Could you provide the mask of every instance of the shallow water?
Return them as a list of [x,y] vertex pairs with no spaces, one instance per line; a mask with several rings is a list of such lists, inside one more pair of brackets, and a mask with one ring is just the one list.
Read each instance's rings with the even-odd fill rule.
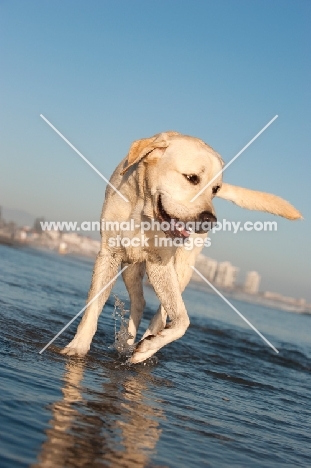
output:
[[[208,293],[208,288],[186,290],[184,297],[192,325],[182,339],[166,347],[145,365],[128,366],[113,347],[115,325],[113,315],[115,299],[112,295],[101,316],[91,350],[86,358],[68,358],[56,352],[69,341],[78,323],[73,324],[40,356],[39,351],[85,304],[93,262],[29,249],[11,249],[0,245],[0,279],[1,357],[0,380],[1,409],[0,440],[0,467],[7,467],[147,467],[310,467],[310,382],[311,359],[310,333],[311,317],[266,308],[233,300],[233,304],[281,351],[277,356],[218,296]],[[151,288],[145,287],[147,306],[141,330],[145,328],[158,303]],[[112,291],[128,306],[128,297],[120,280]]]

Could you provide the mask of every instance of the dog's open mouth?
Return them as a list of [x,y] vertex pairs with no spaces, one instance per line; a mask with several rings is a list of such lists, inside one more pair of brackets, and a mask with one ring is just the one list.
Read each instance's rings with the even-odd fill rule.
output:
[[175,238],[187,239],[190,235],[192,231],[186,228],[184,222],[177,218],[172,218],[165,210],[162,203],[161,196],[159,194],[157,205],[157,217],[159,221],[164,228],[162,229],[166,236],[170,237]]

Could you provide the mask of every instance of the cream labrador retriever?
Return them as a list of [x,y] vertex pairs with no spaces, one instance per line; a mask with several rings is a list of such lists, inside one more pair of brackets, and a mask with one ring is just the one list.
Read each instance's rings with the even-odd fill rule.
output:
[[[301,214],[289,203],[276,196],[222,183],[222,169],[224,164],[219,154],[199,139],[174,132],[166,132],[133,143],[126,158],[118,166],[109,181],[123,196],[108,185],[101,218],[110,229],[102,229],[100,250],[96,259],[87,303],[91,302],[86,309],[73,340],[61,351],[69,355],[84,355],[88,352],[97,327],[98,318],[113,286],[120,264],[127,267],[123,272],[123,278],[130,297],[129,344],[134,343],[145,305],[142,282],[145,270],[161,304],[141,340],[136,347],[130,361],[134,363],[142,362],[169,343],[182,337],[189,326],[189,319],[181,294],[190,280],[197,255],[202,250],[209,228],[217,221],[212,201],[215,196],[231,201],[244,208],[269,212],[292,220],[301,218]],[[147,223],[151,227],[146,233],[140,228]],[[207,185],[206,190],[193,200],[197,193]],[[105,285],[109,285],[102,293],[97,295]],[[190,239],[198,241],[189,246]]]

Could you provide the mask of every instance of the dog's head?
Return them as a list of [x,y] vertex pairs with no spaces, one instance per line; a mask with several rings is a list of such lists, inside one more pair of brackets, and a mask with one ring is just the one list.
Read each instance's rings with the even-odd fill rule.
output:
[[[144,214],[161,222],[167,222],[171,227],[165,232],[172,237],[178,237],[187,238],[193,230],[199,234],[208,231],[217,220],[212,201],[215,196],[229,200],[244,208],[269,212],[290,219],[298,219],[302,216],[294,207],[284,200],[273,195],[242,188],[222,183],[222,169],[224,164],[219,154],[200,139],[183,135],[176,132],[165,132],[146,139],[135,141],[131,146],[127,159],[127,164],[121,173],[125,174],[131,167],[144,167],[142,184],[145,203]],[[194,229],[186,227],[194,225]]]

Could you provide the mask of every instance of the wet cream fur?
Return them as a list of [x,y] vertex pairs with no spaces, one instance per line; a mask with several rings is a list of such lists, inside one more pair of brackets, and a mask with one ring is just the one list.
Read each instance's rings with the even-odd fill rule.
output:
[[[136,225],[158,217],[157,204],[160,195],[165,210],[171,218],[187,220],[197,219],[203,211],[215,215],[213,204],[213,188],[220,187],[216,196],[232,202],[243,208],[268,212],[292,220],[301,218],[301,214],[290,204],[277,196],[222,183],[222,174],[198,197],[191,203],[191,199],[221,171],[223,162],[219,154],[200,139],[173,132],[165,132],[152,137],[135,141],[132,145],[128,154],[115,170],[110,181],[129,201],[124,200],[108,185],[101,218],[111,222],[120,222],[134,219]],[[162,231],[148,231],[149,246],[111,247],[111,240],[118,236],[132,238],[142,236],[139,228],[133,231],[123,231],[116,229],[101,231],[101,246],[95,262],[87,303],[91,301],[106,284],[111,283],[86,309],[73,339],[61,352],[70,355],[84,355],[89,351],[92,339],[96,331],[98,318],[114,284],[113,280],[121,267],[128,266],[122,275],[131,300],[129,324],[130,344],[134,343],[145,305],[142,282],[146,271],[161,304],[136,348],[131,358],[132,364],[144,361],[164,346],[182,337],[189,326],[189,318],[181,294],[190,280],[196,258],[204,246],[195,247],[191,250],[186,250],[183,246],[159,247],[155,245],[155,236],[166,237]],[[185,175],[197,174],[201,181],[196,185],[190,184]],[[190,237],[206,239],[207,234],[192,233]],[[170,320],[166,325],[167,315]]]

